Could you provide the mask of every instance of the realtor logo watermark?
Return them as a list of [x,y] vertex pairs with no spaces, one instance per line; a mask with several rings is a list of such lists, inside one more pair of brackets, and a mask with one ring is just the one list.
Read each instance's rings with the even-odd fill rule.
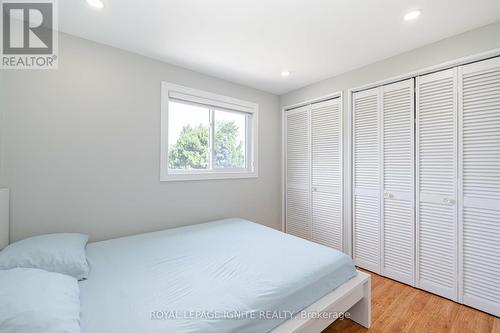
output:
[[56,0],[33,0],[29,1],[17,0],[2,0],[1,5],[1,16],[2,20],[1,29],[1,61],[0,68],[5,69],[57,69],[58,63],[57,4]]

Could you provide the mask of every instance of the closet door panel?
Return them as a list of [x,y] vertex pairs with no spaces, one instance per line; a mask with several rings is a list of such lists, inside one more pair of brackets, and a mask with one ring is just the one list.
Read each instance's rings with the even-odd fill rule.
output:
[[462,182],[461,187],[460,218],[460,229],[462,244],[461,272],[462,276],[460,288],[463,303],[493,314],[500,317],[500,57],[462,67],[460,78],[461,93],[460,100],[460,165]]
[[353,214],[353,256],[357,265],[374,272],[380,273],[380,169],[379,136],[379,108],[380,104],[379,89],[375,88],[353,94]]
[[389,277],[408,284],[414,285],[414,164],[414,80],[411,79],[381,87],[382,93],[382,155],[383,159],[382,166],[382,190],[383,194],[382,217],[382,274]]
[[342,197],[337,193],[331,192],[329,188],[316,191],[312,193],[312,215],[311,240],[317,243],[331,247],[342,252],[342,215],[341,213],[342,207],[340,203]]
[[417,217],[417,287],[457,301],[457,208],[456,204],[457,194],[457,69],[451,69],[417,78],[417,186],[416,197],[417,207],[416,211]]
[[286,171],[286,232],[293,235],[306,239],[310,239],[311,235],[310,209],[310,145],[309,106],[287,111],[285,115],[286,147],[285,151]]
[[343,244],[342,191],[342,121],[340,103],[340,98],[332,100],[311,104],[311,160],[312,182],[312,213],[311,240],[338,250],[343,251]]

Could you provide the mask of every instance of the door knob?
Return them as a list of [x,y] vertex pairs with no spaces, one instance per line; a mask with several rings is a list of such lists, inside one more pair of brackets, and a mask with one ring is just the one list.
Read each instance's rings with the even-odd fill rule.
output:
[[442,202],[445,204],[454,204],[454,200],[447,197],[446,197],[442,199]]

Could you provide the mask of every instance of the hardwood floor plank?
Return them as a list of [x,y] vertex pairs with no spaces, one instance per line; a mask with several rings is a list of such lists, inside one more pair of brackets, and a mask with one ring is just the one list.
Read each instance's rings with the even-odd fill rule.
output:
[[430,316],[424,326],[425,332],[434,333],[446,332],[450,332],[452,324],[457,316],[460,306],[459,304],[453,302],[438,296],[430,294],[432,298],[433,302],[432,301],[433,307],[429,311]]
[[499,318],[495,318],[494,320],[492,332],[495,333],[500,333],[500,320]]
[[391,280],[387,279],[383,279],[383,283],[380,284],[378,288],[372,289],[372,321],[376,320],[385,312],[387,307],[390,306],[399,295],[401,291]]
[[405,318],[396,318],[400,323],[399,327],[401,328],[400,332],[411,332],[411,328],[414,323],[421,317],[424,310],[430,300],[429,296],[425,293],[422,293],[415,289],[414,290],[416,296],[413,302],[409,306],[409,308],[407,312],[402,315],[407,317]]
[[438,296],[369,272],[372,278],[372,327],[368,330],[349,319],[339,320],[335,322],[321,333],[335,333],[339,332],[354,333],[368,332],[393,333],[439,333],[443,332],[470,333],[500,333],[500,319],[482,312]]
[[459,314],[452,328],[454,332],[471,332],[486,333],[493,332],[495,318],[486,314],[465,306],[461,306]]
[[411,325],[415,320],[426,302],[427,298],[419,298],[418,300],[419,294],[414,288],[404,286],[401,294],[383,314],[377,321],[376,324],[383,332],[406,332]]
[[428,329],[427,324],[430,322],[434,312],[438,310],[439,305],[440,301],[438,297],[434,295],[425,293],[428,298],[428,301],[422,310],[421,314],[412,324],[409,329],[410,332],[422,333],[426,333]]

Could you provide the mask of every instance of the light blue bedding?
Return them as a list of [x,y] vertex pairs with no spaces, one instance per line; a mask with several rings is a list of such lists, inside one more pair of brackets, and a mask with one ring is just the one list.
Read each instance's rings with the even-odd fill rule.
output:
[[0,270],[0,333],[80,333],[80,304],[78,283],[76,279],[67,275],[30,268],[15,268],[6,270]]
[[12,243],[0,251],[0,269],[8,269],[20,267],[42,269],[51,272],[55,272],[72,276],[77,279],[83,279],[87,277],[88,271],[88,265],[86,259],[85,249],[88,239],[88,235],[73,233],[58,233],[35,236]]
[[[90,273],[87,280],[80,282],[81,292],[81,324],[83,333],[176,333],[268,332],[289,318],[289,312],[300,311],[356,275],[353,261],[343,253],[277,231],[245,220],[237,219],[229,219],[203,224],[87,244],[87,258],[90,265]],[[240,319],[227,319],[236,316]]]

